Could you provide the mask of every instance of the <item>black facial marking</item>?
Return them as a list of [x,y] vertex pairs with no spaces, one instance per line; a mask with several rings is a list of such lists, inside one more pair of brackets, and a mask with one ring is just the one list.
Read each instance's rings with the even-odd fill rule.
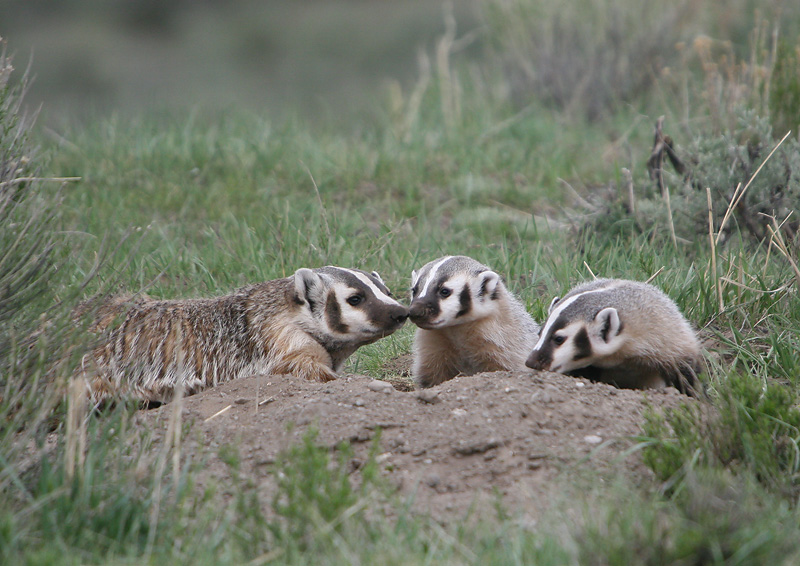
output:
[[581,328],[575,336],[574,340],[575,346],[575,353],[572,360],[578,360],[588,358],[592,353],[591,345],[586,328]]
[[460,310],[456,313],[456,318],[460,317],[468,313],[471,309],[471,304],[472,300],[470,290],[468,285],[465,285],[462,290],[459,296],[460,306]]
[[[610,326],[610,319],[606,318],[604,322],[603,326],[600,331],[600,337],[604,342],[608,342],[609,338]],[[624,322],[620,321],[619,327],[615,336],[619,335],[622,331],[624,327]]]
[[605,342],[608,342],[608,336],[610,328],[610,320],[607,316],[600,331],[600,335],[601,339]]
[[330,292],[326,302],[325,312],[327,323],[330,328],[335,331],[342,334],[346,334],[349,330],[348,326],[342,321],[340,307],[334,293]]
[[478,294],[479,297],[483,297],[487,292],[487,287],[486,289],[487,283],[488,281],[484,279],[481,284]]

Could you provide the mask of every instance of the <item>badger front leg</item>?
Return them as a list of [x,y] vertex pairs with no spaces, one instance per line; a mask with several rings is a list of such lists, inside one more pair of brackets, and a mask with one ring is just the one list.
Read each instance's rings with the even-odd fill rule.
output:
[[291,374],[310,381],[327,382],[333,380],[338,377],[334,370],[330,354],[315,341],[302,347],[286,353],[275,360],[269,367],[269,373],[276,374]]

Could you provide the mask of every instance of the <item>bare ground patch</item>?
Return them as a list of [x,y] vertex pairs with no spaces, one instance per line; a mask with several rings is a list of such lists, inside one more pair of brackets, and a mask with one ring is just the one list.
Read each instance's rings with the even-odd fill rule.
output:
[[[637,451],[631,452],[648,408],[659,410],[692,401],[671,388],[661,391],[633,391],[550,373],[494,372],[458,378],[423,392],[402,392],[364,376],[346,376],[329,383],[308,382],[291,376],[256,376],[227,383],[183,400],[183,419],[189,431],[182,447],[205,461],[199,478],[226,484],[232,480],[230,469],[219,456],[219,449],[227,444],[237,447],[241,457],[239,478],[254,482],[266,496],[274,486],[273,465],[287,447],[300,440],[310,426],[318,428],[317,442],[332,449],[347,441],[355,448],[351,469],[357,469],[367,459],[374,436],[381,430],[379,460],[382,475],[410,501],[413,509],[444,520],[462,518],[469,510],[496,501],[498,493],[509,511],[536,518],[567,485],[579,490],[582,482],[608,481],[621,474],[640,482],[651,478]],[[161,438],[172,408],[168,405],[140,414],[136,421],[142,426],[153,427]]]

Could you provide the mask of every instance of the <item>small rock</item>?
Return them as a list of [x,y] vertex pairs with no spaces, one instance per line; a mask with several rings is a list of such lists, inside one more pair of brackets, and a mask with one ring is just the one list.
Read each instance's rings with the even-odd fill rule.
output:
[[451,411],[452,416],[459,417],[464,416],[468,413],[465,409],[461,408],[456,408]]
[[379,464],[383,463],[387,461],[391,458],[392,454],[391,452],[385,452],[375,457],[375,461]]
[[581,381],[577,381],[576,380],[575,385],[577,388],[581,388],[585,387],[585,383]]
[[239,405],[246,404],[249,400],[250,399],[244,398],[237,398],[234,402],[234,403]]
[[364,400],[360,398],[357,398],[353,403],[354,406],[359,407],[363,407],[365,404]]
[[380,380],[373,380],[367,384],[369,390],[377,392],[390,393],[394,391],[394,387],[388,382]]
[[527,462],[526,466],[528,470],[534,470],[538,469],[542,467],[542,462],[538,460],[534,460],[536,461],[531,461]]
[[589,444],[598,444],[602,442],[603,441],[602,437],[601,437],[597,435],[588,435],[583,438],[584,442],[588,443]]
[[435,489],[437,487],[441,484],[441,477],[437,474],[430,474],[424,481],[426,485],[430,487]]
[[518,391],[519,390],[515,387],[511,386],[507,387],[504,390],[505,393],[514,393]]
[[504,443],[500,440],[495,438],[490,438],[488,439],[481,439],[465,441],[460,441],[457,445],[452,448],[454,452],[461,455],[468,455],[480,453],[484,453],[500,446]]
[[424,389],[417,392],[417,398],[425,403],[434,404],[439,402],[439,390]]

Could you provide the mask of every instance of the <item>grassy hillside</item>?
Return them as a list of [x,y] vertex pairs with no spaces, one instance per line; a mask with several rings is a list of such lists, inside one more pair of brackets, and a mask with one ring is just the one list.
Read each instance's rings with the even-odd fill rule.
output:
[[[135,118],[105,117],[52,134],[20,122],[20,90],[3,89],[0,185],[0,225],[5,252],[0,260],[0,350],[3,356],[0,377],[0,559],[8,563],[322,563],[372,563],[791,564],[797,560],[800,415],[796,409],[800,384],[800,277],[796,212],[800,198],[800,154],[795,107],[800,91],[788,69],[799,68],[796,8],[755,20],[749,2],[739,2],[725,15],[689,2],[657,12],[629,35],[624,2],[580,2],[597,16],[593,35],[585,31],[581,10],[559,11],[545,2],[488,2],[483,60],[462,65],[457,36],[446,34],[421,65],[415,85],[381,90],[380,116],[348,126],[235,112],[223,115],[189,111]],[[119,287],[164,298],[210,296],[249,283],[288,275],[298,267],[334,264],[378,270],[398,296],[405,295],[412,269],[447,252],[470,255],[501,272],[535,317],[541,319],[552,297],[593,275],[646,279],[650,277],[678,303],[706,341],[708,411],[683,410],[648,422],[639,448],[658,482],[598,486],[533,528],[506,516],[445,528],[423,518],[385,512],[385,493],[364,468],[362,490],[350,493],[345,471],[312,443],[289,451],[280,469],[312,472],[339,489],[310,495],[287,482],[281,485],[298,504],[266,514],[254,487],[233,481],[227,509],[211,507],[213,486],[193,486],[192,465],[138,469],[134,450],[148,441],[128,429],[135,410],[122,406],[88,423],[85,449],[78,449],[81,424],[70,425],[67,381],[85,339],[69,318],[78,299]],[[348,369],[383,378],[387,360],[410,351],[411,326],[353,355]],[[647,174],[656,120],[660,117],[688,173],[665,163],[661,177]],[[598,54],[592,66],[608,73],[586,78],[580,54]],[[579,36],[574,57],[558,41]],[[548,24],[565,35],[532,34]],[[542,82],[542,68],[564,80]]]

